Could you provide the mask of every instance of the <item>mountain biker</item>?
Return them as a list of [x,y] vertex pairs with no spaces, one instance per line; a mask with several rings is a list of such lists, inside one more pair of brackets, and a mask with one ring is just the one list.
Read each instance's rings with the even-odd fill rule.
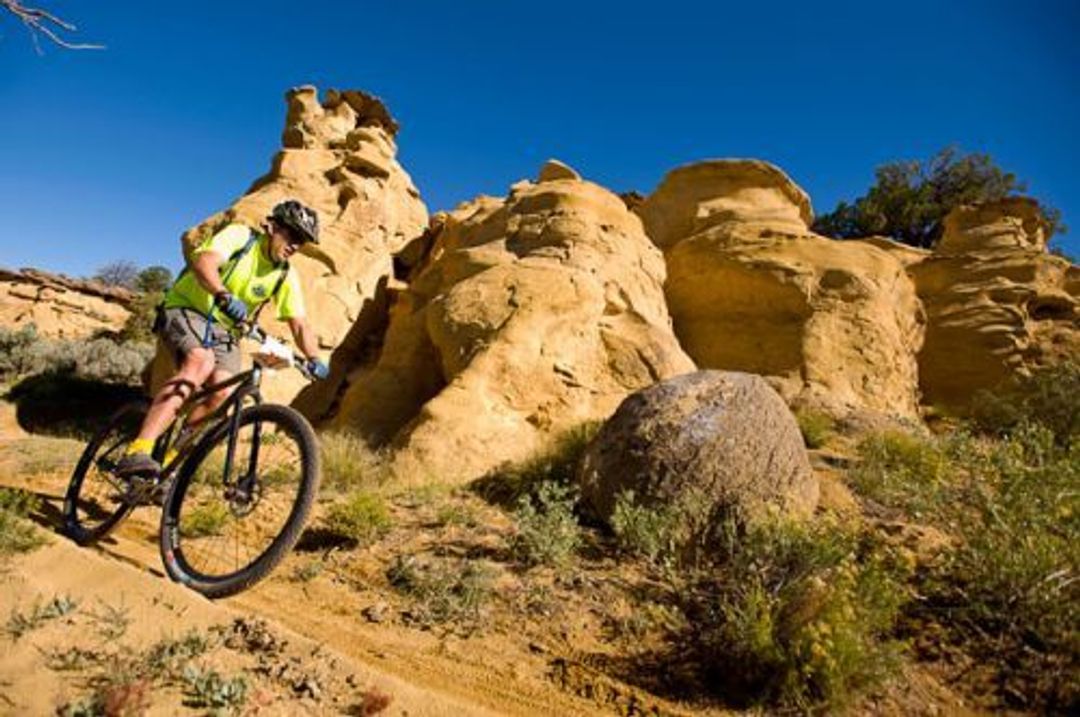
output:
[[[289,272],[288,260],[305,242],[319,243],[318,215],[304,204],[290,199],[275,205],[260,231],[239,223],[229,224],[194,250],[185,269],[166,294],[156,332],[179,368],[156,393],[138,434],[117,464],[115,473],[123,477],[157,476],[163,468],[151,455],[155,441],[172,422],[184,400],[206,382],[219,383],[241,370],[241,356],[237,338],[228,331],[239,322],[253,320],[264,303],[273,302],[278,319],[287,322],[295,341],[306,358],[308,370],[317,378],[326,378],[330,369],[318,356],[318,345],[314,332],[306,320],[301,287],[294,272]],[[210,415],[228,396],[228,389],[211,394],[189,412],[185,432]]]

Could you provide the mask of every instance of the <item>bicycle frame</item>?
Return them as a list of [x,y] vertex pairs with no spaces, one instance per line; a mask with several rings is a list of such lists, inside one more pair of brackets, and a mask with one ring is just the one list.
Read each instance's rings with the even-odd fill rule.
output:
[[[263,369],[257,365],[251,369],[239,373],[223,381],[199,389],[186,399],[178,410],[177,416],[155,447],[154,457],[161,462],[168,448],[172,444],[182,417],[212,394],[230,386],[238,386],[223,403],[200,423],[206,427],[199,429],[206,435],[220,427],[224,421],[228,421],[229,437],[223,475],[223,485],[231,488],[231,479],[242,404],[249,396],[257,404],[262,402],[259,390]],[[162,478],[168,479],[188,456],[198,442],[193,440],[183,447],[169,464],[163,467]],[[249,462],[249,475],[254,475],[259,445],[260,426],[255,423]]]

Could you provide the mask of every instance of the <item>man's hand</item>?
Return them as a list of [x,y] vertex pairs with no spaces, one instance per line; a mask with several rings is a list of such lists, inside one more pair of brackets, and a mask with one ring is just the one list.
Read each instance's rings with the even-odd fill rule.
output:
[[327,378],[329,374],[329,366],[321,360],[317,358],[310,358],[306,363],[306,368],[316,379],[323,380]]
[[244,302],[230,293],[226,291],[215,294],[214,301],[215,306],[227,317],[234,322],[238,323],[244,320],[247,315],[247,307]]

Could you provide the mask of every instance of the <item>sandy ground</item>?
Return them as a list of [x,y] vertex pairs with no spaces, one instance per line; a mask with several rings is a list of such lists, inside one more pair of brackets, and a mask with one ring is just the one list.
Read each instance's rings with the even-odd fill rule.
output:
[[[145,693],[119,693],[122,700],[145,707],[148,714],[207,713],[181,668],[245,677],[249,693],[240,714],[530,715],[729,715],[728,710],[699,701],[687,705],[649,693],[648,684],[665,679],[653,669],[645,682],[613,677],[612,665],[641,645],[621,643],[607,635],[614,607],[634,580],[617,562],[592,561],[581,565],[571,587],[501,569],[503,602],[484,616],[479,629],[421,628],[407,618],[411,605],[386,584],[386,568],[397,555],[435,555],[454,559],[496,553],[505,540],[506,516],[490,508],[469,531],[435,526],[431,518],[437,507],[393,503],[395,530],[372,549],[297,551],[263,582],[236,597],[213,602],[167,580],[158,555],[158,508],[140,508],[99,546],[82,549],[57,533],[61,500],[72,466],[83,448],[78,441],[26,435],[15,422],[11,406],[0,401],[0,485],[34,491],[43,501],[35,517],[50,542],[36,551],[1,562],[0,573],[0,715],[55,715],[60,706],[77,704],[133,669],[147,669],[155,649],[192,633],[205,637],[208,649],[142,684]],[[924,671],[910,671],[887,696],[863,703],[858,714],[969,714],[958,699]],[[538,615],[515,608],[505,599],[539,587],[554,587],[555,610]],[[311,565],[319,568],[314,577],[297,579]],[[30,621],[36,610],[46,618]]]
[[[0,485],[31,490],[44,500],[36,519],[49,539],[47,546],[7,561],[0,576],[0,619],[12,621],[58,602],[75,607],[16,637],[7,629],[0,637],[0,714],[55,714],[58,707],[85,699],[119,655],[135,658],[155,645],[193,630],[224,636],[231,625],[260,621],[290,649],[277,658],[298,664],[301,676],[314,675],[321,694],[317,701],[291,681],[260,680],[253,657],[220,649],[192,663],[228,674],[249,674],[257,699],[249,699],[245,712],[262,714],[364,714],[364,695],[389,695],[390,705],[378,715],[493,715],[684,714],[688,712],[581,666],[566,663],[541,644],[521,645],[521,636],[500,630],[479,638],[411,628],[394,621],[379,625],[360,617],[375,598],[354,583],[328,578],[302,583],[287,578],[299,558],[294,555],[265,582],[233,598],[212,602],[168,580],[161,567],[157,544],[157,509],[140,508],[111,536],[94,548],[81,548],[55,532],[67,474],[81,447],[77,441],[26,436],[12,418],[10,407],[0,403]],[[188,711],[183,685],[156,686],[148,700],[151,715]],[[128,624],[121,639],[105,639],[101,616],[123,614]],[[59,670],[55,664],[82,654],[96,656],[91,665]]]

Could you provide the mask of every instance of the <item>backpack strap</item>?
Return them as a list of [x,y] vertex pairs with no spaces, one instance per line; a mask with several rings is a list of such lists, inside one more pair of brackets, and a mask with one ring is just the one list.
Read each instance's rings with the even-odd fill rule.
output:
[[231,266],[222,276],[222,283],[224,284],[230,276],[243,257],[246,256],[257,242],[259,235],[255,230],[249,228],[250,235],[248,240],[243,247],[232,254],[227,261],[232,262]]
[[285,282],[291,267],[289,263],[285,262],[280,274],[269,296],[257,305],[250,319],[251,323],[255,324],[261,311],[266,304],[277,295],[278,291]]
[[[243,247],[235,251],[225,260],[224,264],[231,264],[222,278],[223,283],[231,274],[233,270],[239,262],[252,248],[258,240],[258,235],[255,230],[249,228],[250,235],[248,240]],[[189,265],[186,260],[185,263],[173,282],[172,287],[189,271]]]
[[[221,276],[222,284],[226,282],[238,264],[252,249],[258,241],[260,235],[256,230],[249,227],[249,238],[243,247],[235,251],[227,258],[225,263],[229,265],[227,270]],[[290,264],[286,262],[269,296],[257,305],[250,319],[252,325],[256,322],[263,307],[270,299],[274,298],[287,278],[290,268]],[[179,273],[173,283],[174,286],[189,269],[186,261],[184,266]],[[157,308],[163,310],[164,306],[164,299]]]

